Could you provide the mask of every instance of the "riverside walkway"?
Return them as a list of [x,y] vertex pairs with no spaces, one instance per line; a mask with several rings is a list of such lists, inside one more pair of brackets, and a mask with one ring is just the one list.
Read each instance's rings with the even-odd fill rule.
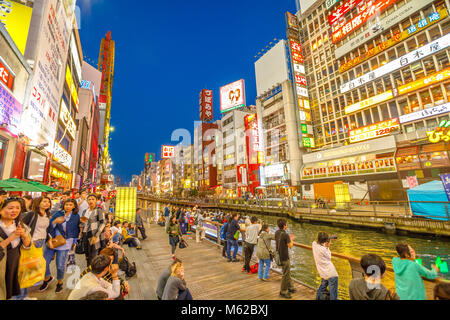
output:
[[[270,275],[271,281],[267,282],[260,281],[256,274],[250,275],[242,272],[242,261],[235,263],[229,262],[221,256],[221,249],[215,244],[207,240],[197,243],[195,241],[195,234],[184,236],[188,244],[188,248],[176,250],[176,256],[183,261],[186,281],[194,300],[273,300],[282,299],[279,295],[281,279],[281,275],[272,270]],[[145,241],[141,241],[143,250],[138,250],[124,246],[127,256],[131,262],[136,262],[137,274],[128,280],[130,287],[130,293],[125,300],[157,300],[155,290],[160,273],[171,264],[171,250],[165,228],[154,224],[146,227],[148,237]],[[42,300],[66,300],[70,292],[66,283],[73,281],[74,275],[66,274],[63,291],[55,295],[56,279],[45,292],[39,292],[36,287],[30,289],[29,296]],[[294,282],[297,292],[292,294],[292,300],[315,300],[315,290]],[[76,255],[77,265],[83,268],[85,267],[85,260],[84,255]],[[56,276],[55,263],[52,262],[52,274]]]

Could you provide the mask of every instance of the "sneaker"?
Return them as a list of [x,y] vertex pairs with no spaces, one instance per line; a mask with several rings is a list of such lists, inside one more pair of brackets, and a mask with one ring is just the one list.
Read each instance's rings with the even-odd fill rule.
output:
[[231,262],[232,260],[231,259],[227,259],[227,262]]
[[58,283],[56,287],[55,293],[59,293],[62,292],[63,288],[63,284]]
[[41,292],[46,290],[47,289],[49,285],[54,279],[53,277],[49,277],[51,278],[47,281],[44,280],[44,281],[40,288],[39,287],[39,291],[41,291]]
[[227,259],[227,256],[226,255],[222,255],[223,258]]
[[295,289],[289,289],[288,292],[290,293],[294,293],[298,291]]
[[142,250],[142,247],[136,247],[137,250]]
[[289,292],[285,294],[282,294],[280,291],[280,296],[287,299],[291,299],[292,297]]
[[232,262],[239,262],[239,259],[233,259]]

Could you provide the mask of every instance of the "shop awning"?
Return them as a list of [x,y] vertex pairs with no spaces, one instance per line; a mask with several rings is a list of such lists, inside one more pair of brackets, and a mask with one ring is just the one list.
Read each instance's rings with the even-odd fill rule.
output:
[[44,185],[34,181],[28,182],[15,178],[11,178],[4,180],[0,181],[0,188],[6,191],[27,192],[59,192],[61,191]]

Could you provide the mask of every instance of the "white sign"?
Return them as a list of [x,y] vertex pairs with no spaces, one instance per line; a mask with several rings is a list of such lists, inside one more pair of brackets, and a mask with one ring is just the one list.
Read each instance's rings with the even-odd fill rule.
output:
[[329,9],[335,5],[339,0],[326,0],[325,5],[326,5],[326,9]]
[[42,16],[46,18],[42,24],[42,28],[39,33],[40,34],[37,53],[35,60],[33,74],[30,83],[30,94],[26,101],[24,110],[22,115],[20,127],[25,135],[30,139],[32,144],[48,144],[46,150],[53,154],[53,148],[57,127],[59,109],[65,77],[67,56],[69,48],[69,44],[72,27],[73,15],[73,9],[75,5],[75,1],[73,1],[71,8],[66,8],[68,1],[64,1],[63,5],[57,5],[58,0],[49,0]]
[[380,21],[378,17],[372,20],[367,22],[367,29],[362,33],[358,36],[353,39],[348,41],[344,44],[335,50],[335,58],[338,59],[381,33],[402,21],[413,13],[433,2],[433,0],[411,0],[411,1],[399,9],[393,11],[393,13],[382,19]]
[[81,64],[77,47],[74,34],[72,34],[70,48],[74,63],[77,76],[79,81],[81,81],[82,72],[81,69]]
[[302,65],[294,63],[294,71],[298,73],[306,74],[305,71],[305,67]]
[[365,142],[357,143],[352,145],[336,148],[328,151],[324,151],[305,154],[303,156],[303,163],[311,163],[330,160],[336,159],[342,157],[346,157],[353,156],[359,154],[370,153],[374,153],[381,150],[387,150],[392,149],[393,151],[396,147],[395,136],[389,136]]
[[344,93],[367,83],[394,71],[419,60],[424,58],[450,46],[450,33],[440,38],[400,57],[374,70],[360,77],[343,84],[340,89],[341,93]]
[[446,103],[441,105],[429,108],[416,112],[415,112],[405,115],[399,117],[400,121],[401,124],[409,122],[426,118],[444,113],[450,112],[450,103]]
[[275,165],[266,166],[264,169],[266,178],[276,177],[280,177],[284,176],[284,165],[282,164],[273,164]]
[[297,94],[301,96],[309,98],[308,97],[308,90],[305,88],[298,86],[297,87]]
[[220,88],[220,99],[221,103],[220,107],[221,109],[221,113],[227,112],[237,108],[245,106],[246,102],[245,101],[245,84],[243,79],[240,80],[227,85]]
[[70,169],[72,161],[72,157],[59,143],[55,142],[54,147],[53,159],[57,161],[67,168]]
[[64,99],[62,99],[61,104],[60,116],[59,118],[66,128],[68,132],[72,139],[75,139],[76,129],[76,125],[64,101]]
[[406,177],[406,179],[409,189],[415,188],[415,187],[419,186],[417,176],[410,176]]

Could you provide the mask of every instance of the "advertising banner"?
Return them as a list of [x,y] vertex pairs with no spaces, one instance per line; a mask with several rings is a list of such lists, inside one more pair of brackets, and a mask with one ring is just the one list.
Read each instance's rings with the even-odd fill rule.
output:
[[[392,47],[401,42],[405,40],[411,36],[431,26],[447,17],[448,13],[446,9],[442,9],[437,12],[434,12],[426,18],[421,20],[417,23],[412,25],[407,29],[400,33],[395,34],[394,36],[387,40],[379,44],[373,48],[350,60],[345,63],[340,65],[339,70],[341,73],[369,59],[379,53]],[[356,47],[352,46],[349,51]]]
[[376,138],[387,135],[399,129],[399,121],[398,117],[393,119],[384,121],[350,131],[349,135],[350,137],[350,143],[353,143],[371,139]]
[[24,55],[31,19],[33,9],[29,7],[13,1],[2,0],[0,3],[0,24],[4,25],[12,39],[18,48],[20,52]]
[[445,190],[447,195],[448,200],[450,201],[450,174],[441,174],[440,177]]
[[341,85],[340,90],[341,93],[344,93],[367,83],[401,68],[433,54],[450,46],[450,34],[446,34],[446,35],[440,38],[406,54],[374,70],[355,79],[345,83]]
[[410,176],[406,177],[408,188],[411,189],[416,187],[420,184],[418,184],[417,176]]
[[67,131],[72,139],[75,139],[76,129],[76,125],[63,99],[62,98],[61,102],[61,106],[60,115],[59,119],[64,125],[67,130]]
[[5,86],[11,90],[12,90],[15,77],[13,73],[11,71],[6,65],[0,57],[0,80]]
[[419,111],[404,115],[399,118],[401,124],[410,122],[422,119],[441,114],[445,113],[450,112],[450,103],[446,103],[444,104],[429,108]]
[[359,4],[362,0],[348,0],[343,4],[332,12],[328,17],[329,20],[329,24],[332,25],[348,12],[354,7]]
[[[374,19],[370,22],[368,22],[368,26],[367,30],[359,35],[353,39],[344,44],[335,50],[335,55],[336,59],[338,59],[354,49],[378,35],[384,31],[399,23],[412,14],[433,2],[433,0],[411,0],[411,1],[399,9],[394,11],[389,15],[382,19]],[[381,0],[377,2],[384,2]],[[343,26],[346,27],[347,25]]]
[[246,102],[245,97],[245,84],[243,79],[237,81],[227,85],[220,88],[220,97],[221,103],[220,107],[221,109],[221,113],[223,113],[245,106]]
[[395,3],[398,0],[380,0],[366,8],[366,9],[357,15],[350,21],[341,28],[332,34],[332,42],[336,43],[353,31],[357,29],[368,21],[372,17],[382,12]]
[[175,156],[175,147],[173,146],[168,146],[164,145],[163,147],[162,145],[162,158],[164,159],[171,158]]
[[72,156],[57,142],[55,142],[54,145],[55,146],[54,148],[53,159],[61,164],[68,169],[70,169],[72,161]]
[[4,126],[12,133],[17,135],[19,132],[19,125],[20,117],[22,113],[22,106],[8,90],[0,83],[0,124]]
[[212,121],[213,119],[213,91],[211,90],[203,89],[200,93],[199,106],[200,104],[200,121]]
[[[27,106],[24,110],[22,115],[20,127],[25,135],[35,144],[41,144],[48,143],[46,150],[53,154],[53,148],[57,127],[57,116],[59,112],[60,101],[62,94],[67,57],[72,26],[73,16],[66,16],[64,6],[57,6],[57,0],[49,0],[44,13],[45,20],[42,24],[41,34],[35,61],[33,73],[31,80],[31,93]],[[63,67],[60,63],[64,63]]]

